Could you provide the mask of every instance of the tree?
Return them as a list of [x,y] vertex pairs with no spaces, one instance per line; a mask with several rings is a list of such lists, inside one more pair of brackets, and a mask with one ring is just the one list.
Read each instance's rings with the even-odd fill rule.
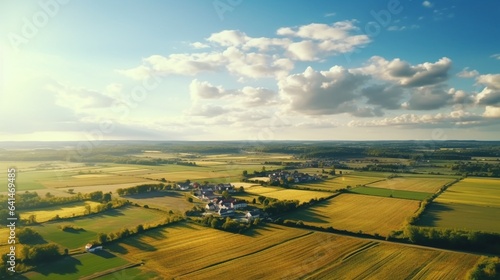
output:
[[266,167],[264,166],[262,166],[261,172],[265,172],[266,171]]
[[242,177],[247,177],[248,175],[248,171],[247,170],[243,170],[242,175],[244,176]]
[[256,199],[254,198],[253,197],[252,204],[256,204]]
[[108,202],[111,201],[111,193],[105,193],[103,196],[103,200],[104,202]]
[[242,193],[246,192],[245,191],[243,186],[240,186],[239,188],[239,192]]
[[19,230],[18,229],[17,235],[19,242],[23,244],[32,244],[43,243],[44,241],[43,237],[37,232],[30,228],[23,228]]
[[258,199],[259,203],[262,204],[263,204],[263,203],[266,198],[265,196],[259,196]]
[[85,206],[84,215],[89,215],[91,212],[91,206],[87,204]]
[[222,192],[222,196],[226,199],[228,199],[230,196],[229,192],[226,190]]
[[28,222],[29,224],[33,224],[37,223],[36,217],[37,216],[33,214],[28,217]]
[[97,242],[100,244],[104,244],[108,239],[108,235],[105,233],[98,233],[97,238]]

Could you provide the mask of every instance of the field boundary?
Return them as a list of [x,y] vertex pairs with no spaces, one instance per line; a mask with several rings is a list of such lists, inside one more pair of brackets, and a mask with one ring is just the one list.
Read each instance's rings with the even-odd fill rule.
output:
[[78,279],[82,280],[87,280],[96,279],[96,278],[111,274],[122,270],[135,267],[140,266],[144,264],[143,262],[138,262],[140,263],[134,263],[128,264],[115,268],[110,269],[103,271],[98,272]]

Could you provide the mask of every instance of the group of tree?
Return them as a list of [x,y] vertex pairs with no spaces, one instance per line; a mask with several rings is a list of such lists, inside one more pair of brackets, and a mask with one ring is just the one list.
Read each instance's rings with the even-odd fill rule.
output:
[[459,174],[464,175],[470,176],[493,177],[500,177],[500,163],[476,162],[460,162],[451,166],[451,170]]
[[132,187],[126,188],[118,188],[116,191],[119,196],[133,195],[138,194],[152,192],[157,191],[168,190],[172,189],[172,185],[168,184],[158,183],[160,184],[143,184]]
[[251,222],[243,222],[227,217],[227,218],[210,215],[204,216],[204,217],[192,219],[198,224],[216,229],[222,230],[235,233],[242,233],[253,227],[258,226],[261,222],[260,218],[255,219]]
[[496,279],[500,278],[500,257],[492,257],[482,256],[473,268],[467,273],[466,278],[471,280]]

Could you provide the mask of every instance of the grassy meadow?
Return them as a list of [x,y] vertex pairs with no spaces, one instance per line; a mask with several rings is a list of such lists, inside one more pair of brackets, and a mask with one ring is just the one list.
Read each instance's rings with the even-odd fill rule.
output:
[[488,178],[468,177],[455,184],[450,187],[434,201],[436,202],[443,203],[459,203],[471,205],[494,207],[500,207],[500,178]]
[[332,226],[333,228],[355,232],[361,231],[365,233],[374,234],[376,233],[383,236],[387,236],[391,231],[400,229],[405,219],[413,214],[418,209],[419,201],[404,199],[371,196],[356,194],[342,194],[334,198],[317,204],[301,211],[296,211],[290,214],[284,216],[284,218],[298,221],[302,221],[307,224],[324,227]]
[[72,256],[68,256],[49,265],[42,266],[35,269],[34,271],[23,274],[27,279],[36,280],[42,280],[46,279],[55,280],[79,279],[98,273],[119,268],[130,264],[128,261],[107,251],[102,251],[94,253],[88,253]]
[[[105,233],[115,232],[123,228],[127,228],[131,229],[140,224],[146,225],[149,224],[156,224],[164,220],[166,214],[162,212],[154,210],[137,207],[127,207],[123,208],[109,210],[101,213],[83,217],[58,221],[54,222],[49,222],[38,225],[32,226],[33,229],[41,234],[45,240],[60,244],[62,248],[75,249],[83,248],[85,244],[96,239],[98,233],[102,232]],[[59,227],[65,225],[72,225],[84,229],[80,231],[62,231]]]

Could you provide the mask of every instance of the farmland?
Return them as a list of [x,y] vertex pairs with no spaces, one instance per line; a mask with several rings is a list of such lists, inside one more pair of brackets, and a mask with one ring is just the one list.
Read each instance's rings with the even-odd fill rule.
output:
[[500,225],[491,221],[498,219],[500,215],[500,180],[489,178],[478,178],[468,177],[453,185],[437,198],[434,201],[426,210],[420,220],[418,225],[445,228],[474,230],[500,233]]
[[248,193],[261,196],[269,197],[281,200],[299,200],[301,203],[310,201],[312,199],[317,199],[330,196],[331,193],[315,191],[288,189],[279,188],[275,187],[270,187],[254,186],[247,189],[246,190]]
[[21,219],[28,219],[29,216],[34,215],[36,216],[36,221],[40,223],[48,221],[53,218],[57,215],[61,218],[67,218],[75,216],[83,215],[85,210],[85,206],[88,205],[93,209],[101,203],[89,201],[84,202],[80,202],[67,204],[60,206],[47,207],[37,210],[21,211]]
[[500,223],[491,222],[499,218],[500,216],[500,207],[487,207],[483,206],[454,203],[444,203],[434,202],[428,206],[419,221],[417,225],[454,229],[462,229],[500,233]]
[[369,187],[381,188],[397,190],[410,191],[425,193],[434,193],[439,190],[442,186],[446,184],[454,181],[454,178],[449,177],[433,176],[429,175],[421,176],[412,176],[406,175],[403,177],[398,177],[376,182],[368,184]]
[[361,231],[365,233],[375,234],[376,233],[385,236],[394,230],[397,230],[401,228],[405,219],[413,214],[418,208],[420,202],[411,200],[351,194],[342,194],[334,198],[311,207],[302,211],[296,211],[284,218],[299,221],[303,221],[304,223],[322,227],[327,227],[332,226],[333,228],[347,230],[353,232]]
[[496,207],[500,207],[500,179],[488,178],[474,178],[470,177],[462,180],[452,186],[435,200],[436,202],[445,203],[458,203],[483,206]]
[[23,275],[29,279],[39,280],[47,279],[54,280],[79,279],[82,277],[89,276],[93,274],[127,265],[129,262],[124,259],[105,251],[104,251],[93,254],[89,253],[73,256],[69,256],[55,262],[51,265],[38,268]]
[[387,197],[401,198],[404,199],[422,200],[430,196],[432,194],[427,193],[411,191],[400,190],[394,189],[376,188],[372,187],[365,187],[361,186],[349,190],[349,192],[353,193],[369,195]]
[[[105,212],[88,216],[61,221],[44,223],[39,225],[31,227],[41,234],[46,240],[51,241],[69,249],[83,248],[85,244],[92,240],[95,240],[98,233],[103,232],[114,232],[123,228],[133,228],[140,224],[155,224],[162,221],[166,217],[165,213],[159,211],[146,209],[138,207],[128,207],[124,208],[109,210]],[[69,232],[63,231],[58,227],[63,225],[71,225],[77,227],[83,228],[83,230]]]
[[[145,266],[157,272],[166,278],[191,279],[223,278],[227,276],[228,271],[238,271],[238,279],[294,279],[301,275],[317,279],[330,279],[348,275],[350,279],[367,275],[379,279],[383,279],[390,276],[394,279],[403,279],[411,276],[417,279],[437,277],[459,278],[464,276],[477,260],[479,256],[460,253],[453,253],[407,247],[403,245],[394,245],[318,232],[313,232],[276,226],[268,226],[237,238],[232,234],[191,225],[179,225],[149,232],[140,237],[132,237],[109,248],[118,255],[123,254],[133,259],[145,261]],[[458,264],[461,269],[455,269]],[[262,266],[263,261],[268,265]]]
[[339,189],[345,188],[348,186],[354,187],[360,185],[364,185],[379,181],[385,179],[389,174],[384,173],[364,172],[353,172],[345,175],[341,175],[331,179],[329,179],[316,183],[301,184],[300,187],[309,188],[315,190],[322,190],[333,191]]

